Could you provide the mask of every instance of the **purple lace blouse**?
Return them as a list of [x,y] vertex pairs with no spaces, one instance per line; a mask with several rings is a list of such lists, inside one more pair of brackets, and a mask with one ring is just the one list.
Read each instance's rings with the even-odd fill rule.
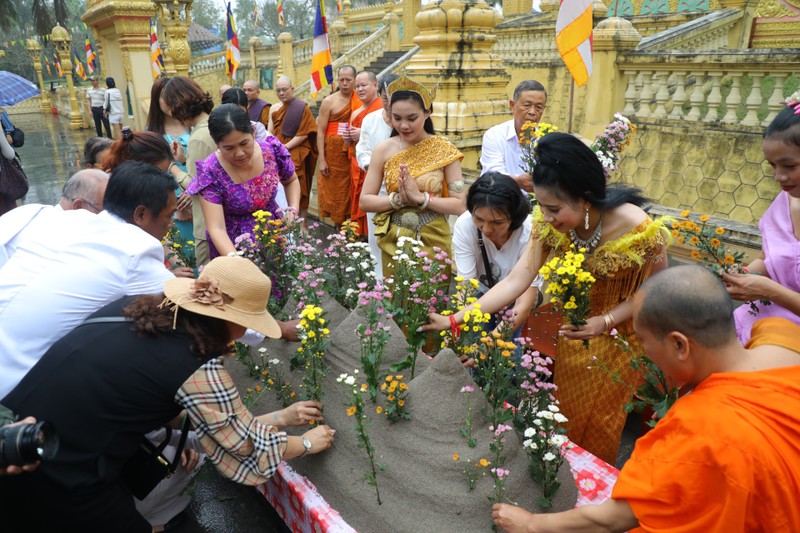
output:
[[[290,154],[276,137],[271,136],[262,141],[256,140],[262,150],[265,168],[263,173],[244,183],[237,183],[229,176],[220,163],[215,151],[203,161],[196,163],[196,175],[187,188],[185,193],[198,194],[205,200],[222,206],[226,230],[231,242],[244,233],[251,233],[256,222],[252,215],[257,210],[267,210],[276,218],[278,206],[275,201],[279,182],[284,182],[290,179],[295,170]],[[220,255],[206,231],[211,259]]]

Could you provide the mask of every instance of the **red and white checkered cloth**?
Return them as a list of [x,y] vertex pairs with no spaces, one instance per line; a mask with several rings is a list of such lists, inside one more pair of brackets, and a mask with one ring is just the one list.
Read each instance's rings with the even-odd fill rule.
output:
[[[256,487],[275,509],[290,529],[296,533],[355,532],[335,510],[331,508],[309,480],[296,472],[284,462],[279,467],[275,475],[265,483]],[[569,464],[579,489],[579,493],[576,508],[589,504],[599,504],[609,499],[619,471],[577,445],[566,452],[566,459]]]

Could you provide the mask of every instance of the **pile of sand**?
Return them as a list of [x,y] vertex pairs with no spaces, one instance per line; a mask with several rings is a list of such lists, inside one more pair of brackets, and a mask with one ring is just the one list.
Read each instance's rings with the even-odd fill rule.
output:
[[[376,414],[367,394],[364,398],[370,411],[369,434],[376,452],[376,460],[386,468],[377,475],[383,505],[377,505],[374,488],[361,480],[370,467],[366,453],[357,447],[354,418],[346,416],[344,401],[351,392],[348,386],[334,382],[339,374],[359,368],[359,343],[355,330],[363,318],[356,310],[340,323],[332,325],[332,341],[326,360],[331,369],[325,384],[325,421],[337,430],[336,439],[331,449],[321,454],[292,460],[291,465],[311,480],[322,495],[351,526],[361,531],[470,531],[489,530],[491,526],[491,505],[488,498],[493,492],[492,478],[488,475],[479,481],[473,493],[468,491],[468,482],[463,472],[465,462],[492,458],[488,447],[494,436],[480,413],[488,405],[477,388],[472,400],[477,447],[470,449],[459,432],[468,414],[460,388],[475,383],[451,350],[443,350],[432,362],[423,357],[418,359],[416,378],[410,382],[407,404],[413,420],[391,424],[384,416]],[[511,472],[507,480],[507,499],[533,511],[541,510],[536,503],[542,492],[529,476],[527,457],[515,432],[508,432],[505,448],[506,466]],[[577,489],[566,462],[559,473],[561,487],[551,510],[558,511],[575,507]],[[386,351],[384,367],[406,358],[405,341],[399,329],[393,323],[392,338]],[[298,345],[269,341],[265,345],[273,356],[285,361]],[[227,365],[241,389],[252,384],[242,366],[237,363]],[[273,393],[267,393],[253,411],[259,414],[280,408]],[[328,316],[341,317],[340,308]],[[461,460],[453,461],[453,453],[459,454]]]

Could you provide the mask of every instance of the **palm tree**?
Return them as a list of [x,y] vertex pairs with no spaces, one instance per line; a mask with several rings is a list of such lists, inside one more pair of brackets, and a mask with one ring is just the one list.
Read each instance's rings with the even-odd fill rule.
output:
[[[54,18],[63,26],[67,27],[68,12],[65,0],[53,0],[51,6],[47,0],[32,0],[31,7],[33,18],[33,24],[35,33],[39,35],[45,35],[50,33],[54,25]],[[0,18],[0,30],[7,31],[21,24],[18,8],[18,2],[14,0],[0,0],[0,10],[3,14]]]

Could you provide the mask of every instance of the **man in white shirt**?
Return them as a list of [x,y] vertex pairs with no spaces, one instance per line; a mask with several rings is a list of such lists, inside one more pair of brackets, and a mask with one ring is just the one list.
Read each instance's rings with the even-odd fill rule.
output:
[[92,75],[91,80],[92,88],[87,90],[86,96],[90,106],[95,125],[97,137],[103,137],[101,123],[104,127],[108,138],[112,138],[109,119],[104,114],[104,107],[106,89],[100,87],[98,78]]
[[519,136],[522,126],[527,122],[539,122],[546,107],[547,99],[547,91],[541,83],[533,80],[524,80],[515,89],[513,97],[509,102],[513,118],[486,131],[483,138],[480,162],[482,168],[481,174],[491,171],[499,172],[512,177],[522,190],[532,192],[532,180],[522,167],[522,152],[519,142]]
[[38,204],[26,204],[11,211],[2,217],[0,225],[0,268],[13,255],[18,235],[30,224],[33,219],[41,214],[53,209],[63,211],[84,209],[92,213],[99,213],[103,208],[103,198],[108,180],[108,174],[100,170],[94,169],[85,169],[77,172],[65,184],[59,204],[53,206]]
[[123,296],[161,292],[165,281],[174,277],[164,266],[164,252],[160,241],[171,224],[176,205],[175,189],[177,185],[173,178],[150,164],[128,161],[116,168],[109,179],[104,202],[105,210],[96,215],[84,209],[67,211],[54,208],[44,210],[16,235],[14,253],[0,269],[0,369],[0,399],[6,396],[55,341],[61,338],[99,308]]
[[[378,80],[378,96],[382,99],[383,109],[381,113],[376,112],[368,114],[362,122],[359,139],[356,148],[356,157],[358,165],[364,172],[368,171],[372,152],[379,143],[390,137],[392,130],[390,115],[390,104],[387,92],[387,86],[397,79],[397,75],[389,73]],[[382,270],[381,251],[377,244],[374,232],[375,226],[372,220],[372,214],[367,215],[367,230],[370,249],[375,261],[377,279],[383,279]],[[385,185],[381,185],[380,194],[386,195]]]

